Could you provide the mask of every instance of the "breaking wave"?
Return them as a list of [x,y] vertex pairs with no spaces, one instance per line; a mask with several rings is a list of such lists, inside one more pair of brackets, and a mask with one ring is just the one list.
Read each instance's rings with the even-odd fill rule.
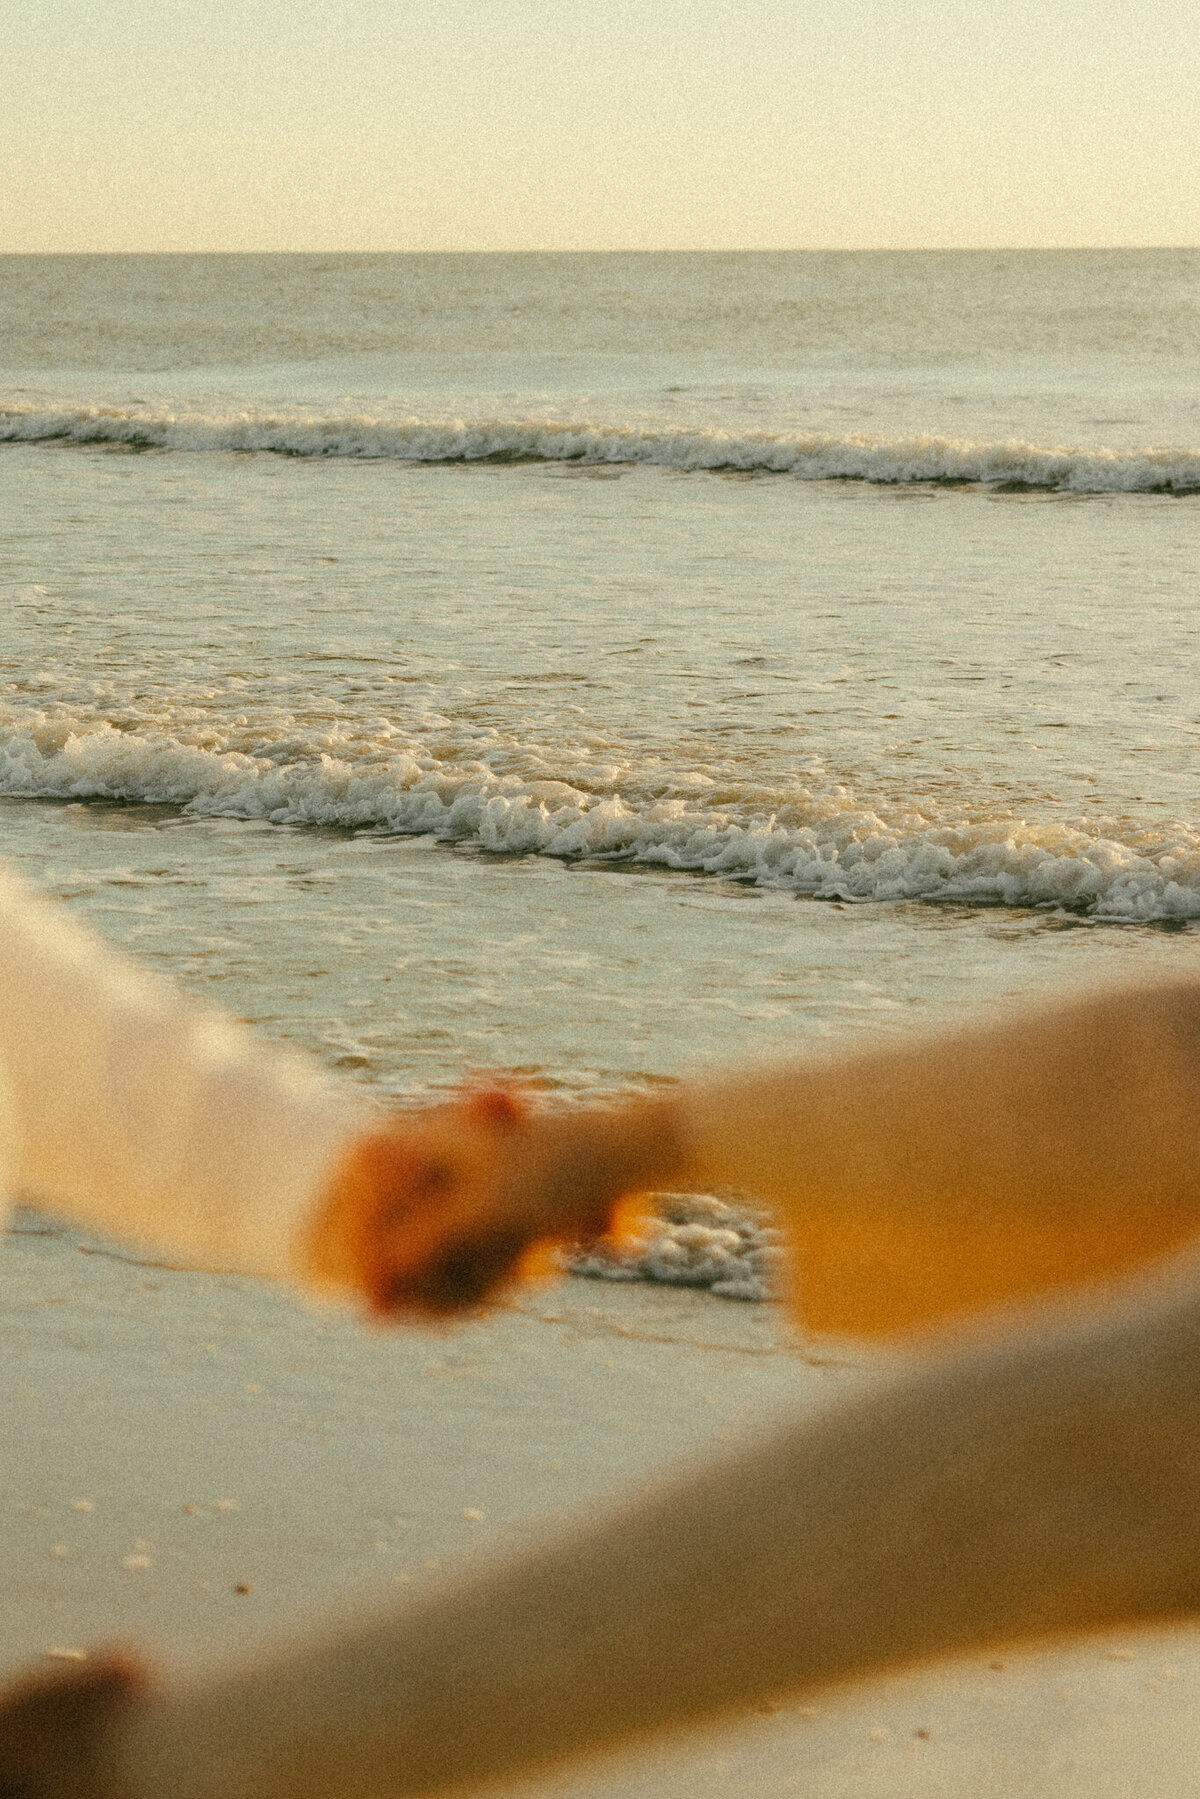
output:
[[83,444],[111,443],[160,450],[266,452],[301,457],[332,457],[423,462],[565,462],[583,464],[645,464],[685,470],[778,473],[809,481],[851,480],[882,484],[929,482],[1082,493],[1200,494],[1200,450],[1156,448],[1122,450],[1045,447],[1017,441],[977,442],[929,436],[890,439],[866,435],[789,434],[620,426],[535,419],[442,420],[283,410],[178,411],[154,407],[90,405],[52,409],[11,403],[0,406],[0,442],[65,441]]
[[161,730],[118,730],[106,722],[68,723],[43,717],[0,724],[0,795],[170,804],[194,814],[386,832],[477,844],[490,852],[640,863],[725,876],[828,901],[941,901],[1069,910],[1099,919],[1142,921],[1200,919],[1200,833],[1184,824],[1117,838],[1087,825],[1005,819],[946,823],[911,812],[898,822],[864,807],[839,788],[831,795],[789,790],[770,811],[760,790],[741,803],[707,804],[699,797],[646,797],[630,781],[597,794],[562,781],[495,772],[482,763],[445,762],[413,745],[362,761],[282,742],[262,744],[255,752],[203,747]]

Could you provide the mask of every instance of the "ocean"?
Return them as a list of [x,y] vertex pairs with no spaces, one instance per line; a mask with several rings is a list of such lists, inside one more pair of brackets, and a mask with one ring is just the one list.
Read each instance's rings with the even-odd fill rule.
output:
[[478,1070],[506,1070],[558,1103],[676,1080],[690,1071],[890,1036],[1063,988],[1193,966],[1200,920],[1200,251],[829,254],[5,257],[0,260],[0,852],[118,942],[194,990],[404,1105],[439,1096]]

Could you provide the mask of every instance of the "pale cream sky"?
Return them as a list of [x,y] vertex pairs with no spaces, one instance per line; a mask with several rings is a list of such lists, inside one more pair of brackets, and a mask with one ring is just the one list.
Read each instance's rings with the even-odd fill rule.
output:
[[13,0],[0,46],[0,251],[616,249],[1200,244],[1200,10],[1192,0],[585,0]]

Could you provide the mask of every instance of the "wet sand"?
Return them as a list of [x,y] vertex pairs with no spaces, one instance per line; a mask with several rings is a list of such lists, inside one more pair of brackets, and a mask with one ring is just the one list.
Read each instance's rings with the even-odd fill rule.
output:
[[[828,1404],[872,1376],[873,1360],[797,1341],[775,1307],[733,1304],[689,1291],[568,1279],[452,1332],[366,1330],[339,1314],[314,1312],[253,1280],[174,1270],[22,1214],[4,1250],[2,1426],[7,1450],[0,1476],[0,1580],[7,1627],[1,1672],[115,1641],[142,1645],[165,1670],[213,1666],[362,1607],[401,1602],[464,1564],[535,1543],[552,1519],[596,1498],[644,1487],[665,1467],[803,1406]],[[1200,1629],[1150,1637],[1127,1633],[1062,1651],[980,1658],[837,1695],[806,1696],[742,1724],[539,1784],[561,1799],[705,1799],[795,1793],[831,1799],[1105,1799],[1188,1790],[1200,1752]]]

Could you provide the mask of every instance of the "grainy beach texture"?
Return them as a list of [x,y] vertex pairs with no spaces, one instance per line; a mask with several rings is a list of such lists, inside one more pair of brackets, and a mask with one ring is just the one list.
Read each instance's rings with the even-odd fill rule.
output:
[[[551,1104],[655,1087],[691,1070],[897,1035],[1055,990],[1194,968],[1200,905],[1196,581],[1200,566],[1200,251],[504,257],[55,257],[0,260],[0,854],[150,965],[402,1105],[441,1095],[475,1069],[508,1070]],[[536,1291],[459,1332],[379,1334],[243,1279],[186,1273],[68,1234],[28,1211],[5,1249],[3,1561],[8,1667],[117,1638],[193,1666],[437,1578],[459,1558],[529,1541],[547,1517],[872,1376],[872,1358],[791,1333],[767,1297],[779,1250],[763,1221],[731,1195],[665,1211],[643,1254]],[[1186,1631],[930,1673],[564,1783],[562,1793],[1064,1796],[1176,1790],[1200,1748],[1200,1641]]]
[[[312,1314],[249,1279],[175,1272],[90,1240],[58,1233],[26,1214],[7,1247],[2,1418],[9,1454],[0,1481],[6,1671],[78,1658],[97,1643],[138,1643],[165,1669],[217,1671],[342,1617],[415,1598],[473,1562],[534,1546],[548,1526],[588,1503],[644,1490],[659,1473],[802,1409],[831,1404],[880,1372],[883,1363],[837,1346],[796,1343],[772,1307],[723,1305],[704,1294],[573,1281],[537,1291],[451,1334],[365,1332],[348,1320]],[[1013,1799],[1105,1799],[1186,1791],[1200,1743],[1200,1644],[1188,1630],[1151,1636],[1123,1632],[1059,1652],[988,1654],[841,1695],[806,1696],[727,1728],[537,1784],[558,1799],[720,1799],[800,1793],[820,1799]]]

